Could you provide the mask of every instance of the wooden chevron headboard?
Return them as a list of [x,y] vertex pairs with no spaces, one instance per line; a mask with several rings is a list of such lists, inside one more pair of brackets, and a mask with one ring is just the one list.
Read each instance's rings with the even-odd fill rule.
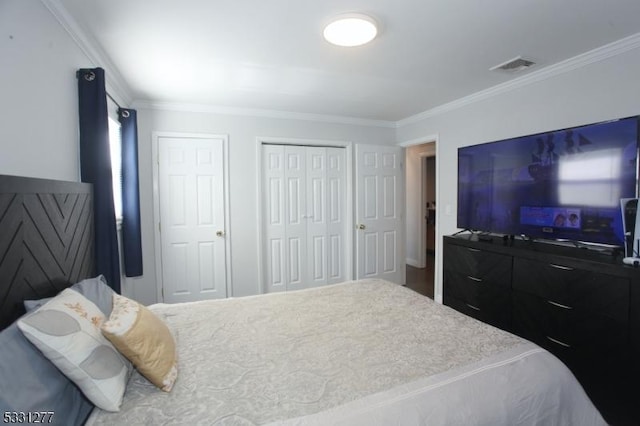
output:
[[23,301],[53,296],[63,289],[94,274],[93,212],[92,188],[90,184],[0,175],[0,331],[24,313]]

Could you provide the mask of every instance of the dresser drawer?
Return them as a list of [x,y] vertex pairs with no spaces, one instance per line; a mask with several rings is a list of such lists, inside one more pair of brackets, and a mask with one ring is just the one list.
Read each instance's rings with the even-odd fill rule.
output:
[[509,288],[490,286],[483,282],[479,282],[471,279],[467,276],[450,271],[445,271],[444,284],[444,293],[443,298],[444,304],[450,306],[459,311],[480,320],[504,329],[509,329],[511,321],[511,298]]
[[453,297],[444,297],[444,304],[462,313],[486,323],[505,330],[509,330],[511,326],[511,308],[508,299],[503,296],[496,300],[492,300],[491,303],[480,303],[473,305],[469,303]]
[[575,363],[577,359],[587,362],[619,353],[626,348],[628,337],[628,324],[626,320],[617,320],[608,316],[566,307],[539,297],[518,291],[513,291],[512,296],[513,301],[512,322],[514,332],[532,341],[549,350],[568,363]]
[[475,306],[480,305],[484,300],[487,304],[493,297],[498,297],[502,294],[509,294],[510,289],[502,286],[497,286],[488,281],[482,279],[452,271],[446,270],[444,273],[444,293],[450,296]]
[[469,247],[458,246],[451,244],[444,244],[444,268],[481,281],[486,281],[498,286],[509,287],[511,282],[512,258],[511,256],[494,253]]
[[627,321],[629,312],[629,279],[586,270],[580,270],[560,264],[546,263],[516,257],[513,268],[513,289],[539,297],[547,301],[566,306],[572,309],[601,314],[620,321]]

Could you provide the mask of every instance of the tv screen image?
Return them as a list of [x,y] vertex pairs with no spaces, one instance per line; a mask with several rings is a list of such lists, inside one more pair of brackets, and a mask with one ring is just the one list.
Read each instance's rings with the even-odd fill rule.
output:
[[636,198],[638,137],[639,117],[631,117],[622,119],[559,130],[466,147],[458,148],[458,228],[491,233],[526,236],[531,238],[560,239],[624,246],[624,240],[620,198]]

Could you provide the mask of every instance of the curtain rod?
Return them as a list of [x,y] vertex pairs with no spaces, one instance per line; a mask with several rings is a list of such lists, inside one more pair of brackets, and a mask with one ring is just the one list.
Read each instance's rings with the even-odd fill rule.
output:
[[114,102],[119,109],[123,109],[122,108],[118,102],[107,92],[106,91],[106,96]]

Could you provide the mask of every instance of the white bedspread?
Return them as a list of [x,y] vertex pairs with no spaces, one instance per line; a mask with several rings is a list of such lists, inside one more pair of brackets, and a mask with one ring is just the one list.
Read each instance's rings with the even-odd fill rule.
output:
[[366,280],[295,292],[175,305],[153,305],[152,310],[163,317],[176,336],[179,349],[179,374],[173,390],[169,395],[157,389],[136,373],[131,377],[120,413],[109,413],[95,409],[88,424],[225,424],[250,425],[271,423],[297,425],[358,424],[365,425],[412,424],[550,424],[605,425],[580,386],[563,364],[544,350],[515,336],[479,322],[398,285],[378,280]]

